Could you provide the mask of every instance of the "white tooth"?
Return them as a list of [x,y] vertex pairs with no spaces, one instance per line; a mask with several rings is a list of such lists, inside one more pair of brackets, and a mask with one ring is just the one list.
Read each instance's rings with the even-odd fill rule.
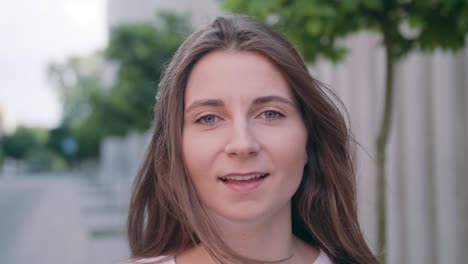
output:
[[228,176],[223,178],[229,180],[245,181],[250,180],[254,178],[260,177],[263,175],[261,174],[251,174],[253,175],[237,176]]

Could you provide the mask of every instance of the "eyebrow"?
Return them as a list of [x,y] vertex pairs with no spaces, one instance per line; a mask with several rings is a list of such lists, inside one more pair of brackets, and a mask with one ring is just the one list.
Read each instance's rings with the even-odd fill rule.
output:
[[[291,101],[290,100],[280,96],[271,95],[269,96],[264,96],[256,98],[254,100],[252,104],[255,105],[259,105],[268,103],[273,102],[278,102],[288,104],[294,107],[295,107],[295,104]],[[223,101],[219,99],[204,99],[202,100],[198,100],[194,102],[189,106],[187,108],[184,112],[189,112],[196,108],[204,106],[221,107],[225,105]]]
[[222,100],[218,99],[205,99],[203,100],[198,100],[192,103],[185,111],[186,112],[190,112],[192,109],[204,106],[220,107],[224,106],[224,102]]
[[266,104],[267,103],[274,102],[278,102],[288,104],[294,107],[295,105],[293,102],[288,99],[285,98],[280,96],[271,95],[269,96],[265,96],[256,98],[253,102],[254,105]]

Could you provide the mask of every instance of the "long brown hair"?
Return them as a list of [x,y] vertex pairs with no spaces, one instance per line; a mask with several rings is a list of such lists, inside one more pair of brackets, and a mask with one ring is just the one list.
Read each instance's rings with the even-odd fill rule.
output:
[[352,156],[352,139],[342,114],[319,82],[312,77],[299,54],[283,35],[267,26],[250,18],[238,16],[216,18],[209,26],[189,36],[179,48],[165,70],[159,88],[155,110],[155,123],[151,141],[144,161],[135,179],[128,217],[128,236],[132,257],[174,256],[201,243],[215,260],[222,263],[230,262],[245,263],[249,259],[239,255],[227,246],[220,237],[199,199],[183,163],[181,145],[184,115],[184,97],[187,80],[191,70],[200,58],[213,50],[232,50],[257,52],[270,59],[284,75],[297,102],[308,132],[308,141],[307,145],[308,161],[299,187],[292,199],[292,228],[294,235],[311,245],[320,248],[336,263],[379,263],[365,242],[358,223],[354,168]]

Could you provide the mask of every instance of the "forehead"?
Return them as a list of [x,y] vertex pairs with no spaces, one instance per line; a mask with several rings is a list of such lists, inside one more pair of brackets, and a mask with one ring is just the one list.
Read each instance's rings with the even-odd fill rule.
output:
[[286,80],[278,68],[267,58],[259,53],[246,51],[213,51],[203,57],[200,61],[196,63],[189,77],[185,93],[185,101],[186,105],[195,100],[211,98],[232,99],[250,99],[254,97],[269,95],[276,95],[285,97],[292,100],[290,89]]

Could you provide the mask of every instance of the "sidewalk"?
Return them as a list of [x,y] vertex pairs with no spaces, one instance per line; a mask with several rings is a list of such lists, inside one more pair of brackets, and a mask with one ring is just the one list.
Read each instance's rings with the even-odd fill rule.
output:
[[76,191],[76,183],[67,179],[45,179],[47,185],[41,198],[37,203],[37,207],[34,208],[31,216],[19,235],[18,242],[15,248],[15,263],[19,264],[26,263],[45,264],[58,263],[81,264],[86,263],[86,255],[87,231],[81,222],[80,201]]
[[10,264],[24,264],[28,263],[45,264],[65,263],[70,264],[108,264],[117,263],[127,259],[129,254],[124,231],[126,210],[121,207],[116,207],[111,197],[98,186],[88,182],[81,178],[65,175],[62,177],[50,176],[40,177],[25,177],[1,182],[0,190],[9,190],[0,197],[3,206],[7,211],[0,223],[0,229],[7,233],[7,238],[0,236],[0,252],[6,252],[8,256],[0,256],[0,262],[6,261]]
[[85,225],[88,231],[88,241],[87,248],[89,264],[114,263],[118,263],[126,260],[129,256],[129,252],[126,239],[125,228],[127,209],[117,202],[119,197],[115,196],[120,194],[111,190],[106,186],[102,186],[92,182],[89,182],[81,187],[82,202],[82,213]]

